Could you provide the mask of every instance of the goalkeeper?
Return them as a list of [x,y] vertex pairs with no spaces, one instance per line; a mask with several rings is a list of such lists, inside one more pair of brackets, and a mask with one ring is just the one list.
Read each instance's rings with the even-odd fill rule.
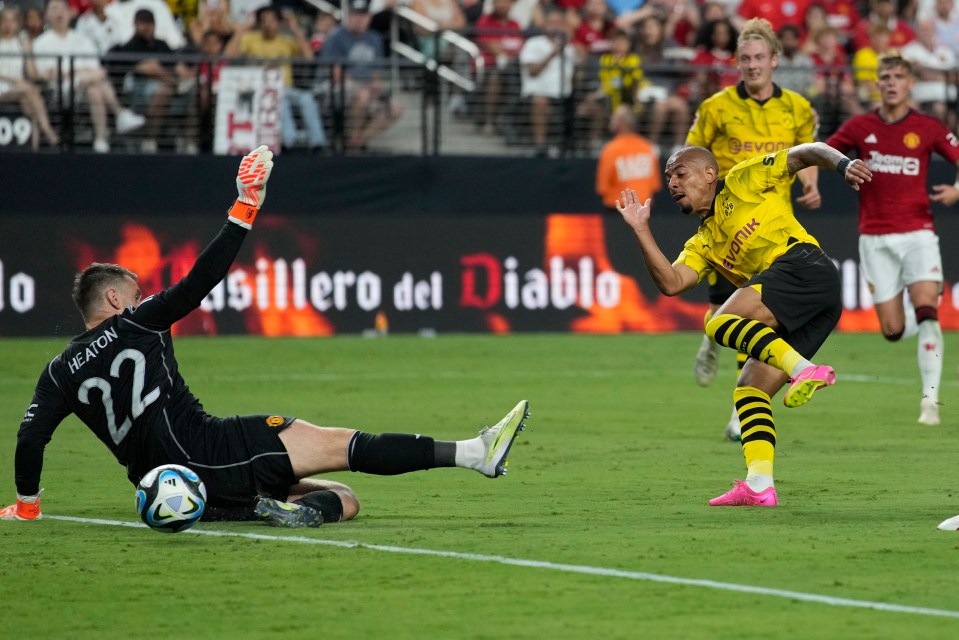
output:
[[263,145],[243,157],[237,177],[238,198],[229,211],[227,221],[184,278],[159,294],[142,299],[136,274],[118,265],[93,263],[74,277],[73,297],[87,329],[43,369],[18,433],[15,460],[16,502],[0,511],[0,519],[26,521],[41,520],[40,482],[44,450],[61,421],[73,413],[109,448],[135,485],[150,470],[162,464],[183,464],[197,473],[208,488],[208,503],[203,519],[246,520],[259,518],[277,526],[311,526],[351,519],[358,513],[359,503],[353,491],[344,484],[310,477],[325,472],[348,470],[380,475],[390,475],[438,467],[471,468],[491,478],[505,473],[507,455],[528,414],[528,402],[522,401],[495,426],[482,430],[477,438],[453,442],[400,433],[370,434],[351,429],[319,427],[296,418],[277,415],[215,417],[206,413],[179,373],[171,339],[171,326],[198,307],[205,296],[225,277],[263,203],[273,164],[272,153]]

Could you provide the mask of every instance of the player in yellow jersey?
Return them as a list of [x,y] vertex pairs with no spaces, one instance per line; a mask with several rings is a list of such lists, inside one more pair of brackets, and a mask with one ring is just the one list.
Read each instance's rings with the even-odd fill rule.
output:
[[[771,153],[803,143],[813,142],[817,126],[817,117],[809,102],[800,94],[780,87],[773,82],[773,71],[778,65],[781,46],[769,22],[759,17],[746,22],[738,37],[736,57],[741,76],[739,84],[719,91],[700,105],[686,140],[686,146],[700,146],[709,149],[716,156],[720,178],[724,178],[735,164],[756,156]],[[706,387],[714,379],[718,366],[719,346],[704,335],[697,355],[694,370],[697,383]],[[818,189],[818,167],[812,166],[796,174],[802,184],[803,194],[797,201],[806,208],[814,209],[820,207],[821,199]],[[706,321],[735,290],[735,286],[723,278],[714,275],[709,280],[709,310]],[[741,427],[734,409],[725,430],[726,439],[739,440]],[[778,186],[791,213],[790,195],[792,180],[786,180]],[[746,360],[745,354],[738,354],[740,369]]]
[[700,226],[673,264],[664,256],[650,230],[651,200],[641,202],[634,191],[626,189],[616,207],[638,238],[648,271],[661,292],[672,297],[695,286],[711,273],[721,274],[739,287],[706,324],[706,334],[717,344],[750,354],[733,395],[742,428],[742,447],[747,467],[746,482],[736,481],[732,490],[710,501],[711,506],[777,506],[778,500],[773,481],[773,464],[776,436],[770,399],[790,380],[783,404],[792,408],[806,403],[817,389],[835,383],[832,367],[814,365],[810,360],[834,328],[841,315],[841,284],[837,269],[815,240],[796,219],[782,185],[808,166],[835,168],[855,191],[873,176],[862,160],[852,161],[825,143],[807,143],[748,160],[733,167],[722,180],[715,156],[703,147],[685,147],[668,158],[665,171],[669,193],[684,213],[700,216]]

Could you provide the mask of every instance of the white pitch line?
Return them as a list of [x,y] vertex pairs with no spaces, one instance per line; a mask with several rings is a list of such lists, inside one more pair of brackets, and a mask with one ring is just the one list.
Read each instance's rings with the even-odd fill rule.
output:
[[[817,594],[701,579],[697,579],[584,565],[577,565],[522,559],[491,555],[364,543],[353,541],[341,541],[298,536],[287,536],[194,529],[182,533],[220,537],[230,537],[269,541],[292,542],[355,549],[365,549],[384,552],[449,558],[571,573],[621,578],[633,580],[673,584],[760,595],[835,606],[867,609],[890,612],[959,619],[959,611],[946,610],[836,597]],[[44,514],[44,518],[88,524],[143,528],[147,527],[142,523]]]

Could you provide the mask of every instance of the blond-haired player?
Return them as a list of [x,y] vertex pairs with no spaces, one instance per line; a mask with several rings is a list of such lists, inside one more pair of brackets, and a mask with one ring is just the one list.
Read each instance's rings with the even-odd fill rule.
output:
[[[686,141],[686,145],[705,147],[713,153],[718,164],[720,178],[724,178],[733,166],[755,156],[773,153],[799,144],[813,142],[817,126],[817,117],[809,102],[802,95],[779,86],[773,81],[773,73],[778,65],[781,47],[769,21],[755,17],[744,24],[737,41],[736,59],[741,75],[740,82],[718,92],[703,102],[697,111]],[[698,383],[702,386],[710,385],[718,368],[719,345],[704,335],[696,359],[694,371]],[[796,174],[802,185],[803,195],[796,200],[806,208],[814,209],[820,207],[821,199],[818,188],[818,167],[812,166]],[[709,281],[710,288],[709,297],[710,307],[706,322],[737,288],[731,282],[713,274]],[[731,440],[740,440],[740,425],[734,409],[725,430],[726,437]],[[791,213],[791,179],[777,185]],[[747,355],[739,354],[739,369],[745,362]]]

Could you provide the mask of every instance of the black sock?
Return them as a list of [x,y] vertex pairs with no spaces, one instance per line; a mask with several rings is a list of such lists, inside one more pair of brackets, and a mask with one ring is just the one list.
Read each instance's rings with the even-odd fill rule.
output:
[[449,441],[434,441],[435,448],[434,451],[434,467],[452,467],[456,466],[455,458],[456,448],[456,443]]
[[258,519],[253,510],[253,504],[247,505],[215,506],[207,504],[200,520],[206,522],[231,521],[253,521]]
[[324,523],[333,523],[342,521],[343,511],[343,507],[342,502],[338,494],[330,490],[322,490],[309,493],[292,502],[312,508],[318,511],[322,514]]
[[434,439],[428,437],[410,434],[387,433],[375,435],[358,431],[353,435],[348,448],[348,464],[351,471],[380,475],[394,475],[436,467]]

